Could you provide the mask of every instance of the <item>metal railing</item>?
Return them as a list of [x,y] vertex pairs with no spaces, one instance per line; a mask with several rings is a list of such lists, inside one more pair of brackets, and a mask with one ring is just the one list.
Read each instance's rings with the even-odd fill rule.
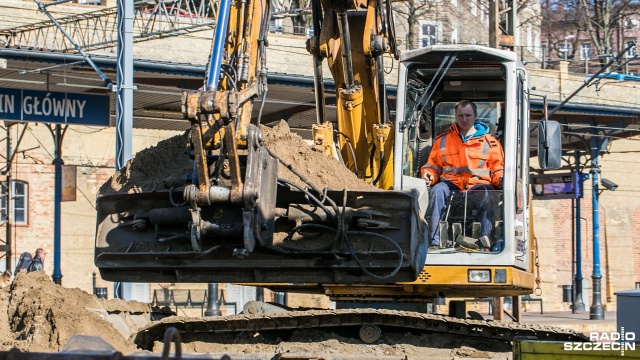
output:
[[193,289],[156,289],[153,294],[152,305],[157,306],[193,307],[194,308],[198,307],[203,308],[206,306],[207,298],[207,290]]
[[[51,21],[46,21],[0,30],[0,46],[7,47],[14,47],[61,51],[71,51],[75,49],[71,42],[64,36],[63,32],[68,33],[75,43],[79,44],[84,50],[94,50],[115,47],[117,39],[117,7],[110,7],[63,17],[56,19],[58,25]],[[134,42],[144,41],[167,37],[187,34],[208,29],[213,29],[217,12],[218,0],[208,0],[204,1],[188,0],[171,1],[167,0],[159,0],[152,3],[141,1],[135,1],[135,13],[133,28],[133,38]]]
[[[154,289],[151,305],[159,307],[175,307],[177,313],[179,308],[197,308],[201,309],[201,312],[204,316],[204,311],[207,306],[208,296],[208,291],[205,289]],[[236,314],[238,313],[238,304],[235,302],[227,302],[225,299],[224,292],[222,289],[219,302],[221,306],[234,308],[232,313],[229,308],[227,310],[227,314]]]

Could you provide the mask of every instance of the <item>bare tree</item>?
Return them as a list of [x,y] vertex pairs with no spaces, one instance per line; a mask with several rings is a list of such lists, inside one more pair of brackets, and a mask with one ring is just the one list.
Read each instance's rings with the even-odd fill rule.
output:
[[[405,21],[399,21],[397,26],[406,26],[406,35],[407,49],[414,49],[419,43],[419,24],[420,20],[433,20],[439,12],[441,16],[448,12],[458,18],[458,11],[471,12],[472,5],[467,0],[458,0],[458,5],[461,8],[453,8],[450,1],[434,0],[393,0],[393,8],[395,15]],[[527,11],[527,16],[520,17],[521,21],[520,26],[530,22],[537,25],[541,17],[538,5],[539,0],[512,0],[516,2],[516,7],[518,14]],[[474,29],[465,36],[461,33],[457,35],[469,39],[476,36],[478,31],[484,31],[488,34],[489,30],[478,23],[476,25],[468,28]],[[476,1],[477,11],[484,12],[484,16],[489,16],[489,1]],[[509,7],[509,1],[502,1],[505,3],[500,7]],[[440,19],[447,22],[446,15]],[[445,29],[438,29],[439,32]]]
[[[580,0],[579,13],[582,21],[586,26],[592,41],[597,50],[598,54],[608,54],[612,52],[613,48],[613,38],[614,32],[621,26],[621,21],[624,17],[632,14],[632,11],[636,9],[637,0]],[[624,46],[623,42],[618,42],[616,51],[620,51]]]
[[571,45],[573,52],[566,57],[574,57],[576,48],[575,43],[585,26],[581,23],[581,18],[578,13],[577,4],[580,0],[543,0],[541,6],[541,16],[542,14],[541,26],[543,37],[547,39],[547,51],[549,55],[556,54],[560,59],[566,55],[560,53],[560,49],[564,42],[565,36],[570,35],[574,35]]
[[393,2],[393,11],[398,17],[404,20],[403,22],[396,22],[397,26],[403,26],[398,23],[402,23],[406,24],[406,46],[407,50],[415,49],[417,42],[417,38],[416,29],[418,29],[419,20],[429,19],[432,11],[435,5],[431,1],[419,0],[397,0]]
[[310,25],[311,21],[311,17],[308,12],[303,11],[304,9],[308,9],[309,4],[303,0],[290,0],[292,12],[296,13],[298,15],[290,17],[293,24],[293,34],[304,34],[306,28]]
[[531,24],[537,27],[541,24],[542,18],[541,8],[539,0],[516,0],[516,15],[518,18],[518,26],[523,27],[524,25]]
[[559,46],[567,35],[573,35],[571,57],[575,56],[582,33],[588,34],[598,55],[610,54],[614,50],[620,51],[625,46],[624,41],[615,41],[615,35],[622,25],[622,20],[636,11],[640,2],[636,0],[546,0],[542,2],[543,28],[549,43],[549,49],[558,51]]

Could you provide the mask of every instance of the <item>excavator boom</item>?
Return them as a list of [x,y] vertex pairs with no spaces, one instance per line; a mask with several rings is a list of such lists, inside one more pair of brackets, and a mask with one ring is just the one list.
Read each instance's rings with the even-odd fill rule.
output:
[[[191,126],[185,148],[192,160],[193,172],[181,186],[165,191],[106,194],[99,195],[95,262],[105,280],[135,282],[234,282],[288,283],[313,282],[340,283],[386,283],[415,280],[424,265],[426,253],[425,228],[415,191],[357,191],[346,189],[320,189],[263,143],[260,117],[253,114],[253,99],[267,95],[266,44],[270,8],[269,1],[252,0],[235,2],[221,0],[205,84],[199,90],[183,92],[182,100],[183,114]],[[333,76],[345,79],[340,89],[338,128],[335,134],[330,123],[319,117],[317,128],[326,130],[322,136],[315,132],[315,142],[338,157],[360,177],[389,189],[392,178],[392,126],[377,104],[386,100],[378,97],[379,81],[381,58],[388,48],[386,37],[389,25],[385,15],[391,8],[382,8],[382,2],[370,0],[366,2],[315,2],[314,17],[318,30],[311,46],[315,61],[340,56],[342,61],[329,60]],[[303,186],[278,178],[279,168],[283,166],[297,174]],[[342,149],[332,150],[329,144],[339,132]]]

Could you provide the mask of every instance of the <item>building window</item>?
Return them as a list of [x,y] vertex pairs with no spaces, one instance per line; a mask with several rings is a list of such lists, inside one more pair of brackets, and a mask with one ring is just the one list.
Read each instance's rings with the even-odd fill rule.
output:
[[591,57],[591,44],[589,43],[584,43],[582,44],[581,45],[580,54],[580,58],[581,60],[590,59]]
[[635,56],[636,52],[635,40],[631,39],[628,39],[627,38],[625,47],[629,47],[629,46],[633,45],[633,46],[629,48],[625,55],[627,57],[631,57]]
[[420,21],[420,41],[422,47],[436,45],[437,43],[437,25],[428,23],[429,22]]
[[[23,225],[28,224],[28,184],[27,182],[15,180],[16,181],[12,181],[12,191],[11,195],[12,199],[12,204],[11,208],[13,216],[12,217],[12,224]],[[6,182],[2,182],[1,186],[0,215],[0,219],[3,223],[7,221],[7,209]]]

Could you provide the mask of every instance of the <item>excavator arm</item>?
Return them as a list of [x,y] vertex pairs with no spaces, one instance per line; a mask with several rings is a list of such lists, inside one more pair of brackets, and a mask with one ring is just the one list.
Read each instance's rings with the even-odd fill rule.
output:
[[[253,113],[254,98],[267,95],[266,40],[270,10],[268,0],[221,1],[205,83],[199,90],[185,92],[182,97],[183,117],[191,124],[186,149],[192,160],[193,173],[181,187],[167,190],[99,195],[95,262],[105,280],[135,282],[159,282],[364,283],[385,283],[414,280],[424,265],[426,251],[424,223],[421,216],[415,191],[354,191],[347,189],[320,189],[264,145],[259,116]],[[314,62],[317,75],[323,57],[328,59],[334,77],[341,77],[338,123],[342,158],[357,174],[390,188],[392,132],[379,90],[385,88],[381,81],[381,56],[387,51],[383,34],[374,28],[389,31],[383,19],[390,9],[382,9],[379,1],[364,3],[314,3],[314,19],[321,36],[315,38]],[[299,175],[304,187],[278,178],[278,168],[283,166]],[[319,117],[317,128],[331,127],[330,123]],[[323,108],[322,90],[317,96],[319,113]],[[333,139],[334,131],[324,132],[326,141]],[[319,132],[313,131],[316,143],[321,144]]]
[[[314,75],[316,82],[316,102],[318,110],[318,123],[312,127],[315,144],[324,146],[329,153],[339,153],[346,166],[353,170],[359,177],[365,179],[382,189],[391,189],[393,185],[393,130],[388,109],[384,80],[383,57],[388,54],[398,59],[398,52],[395,40],[393,19],[389,2],[377,0],[361,0],[345,1],[328,0],[317,3],[313,9],[314,29],[315,36],[308,40],[308,49],[314,59]],[[322,84],[322,68],[320,64],[326,58],[332,76],[336,85],[337,128],[334,136],[327,135],[334,131],[332,123],[326,121],[323,114],[324,102],[324,89],[318,89]],[[333,139],[337,140],[338,150],[334,151]]]

